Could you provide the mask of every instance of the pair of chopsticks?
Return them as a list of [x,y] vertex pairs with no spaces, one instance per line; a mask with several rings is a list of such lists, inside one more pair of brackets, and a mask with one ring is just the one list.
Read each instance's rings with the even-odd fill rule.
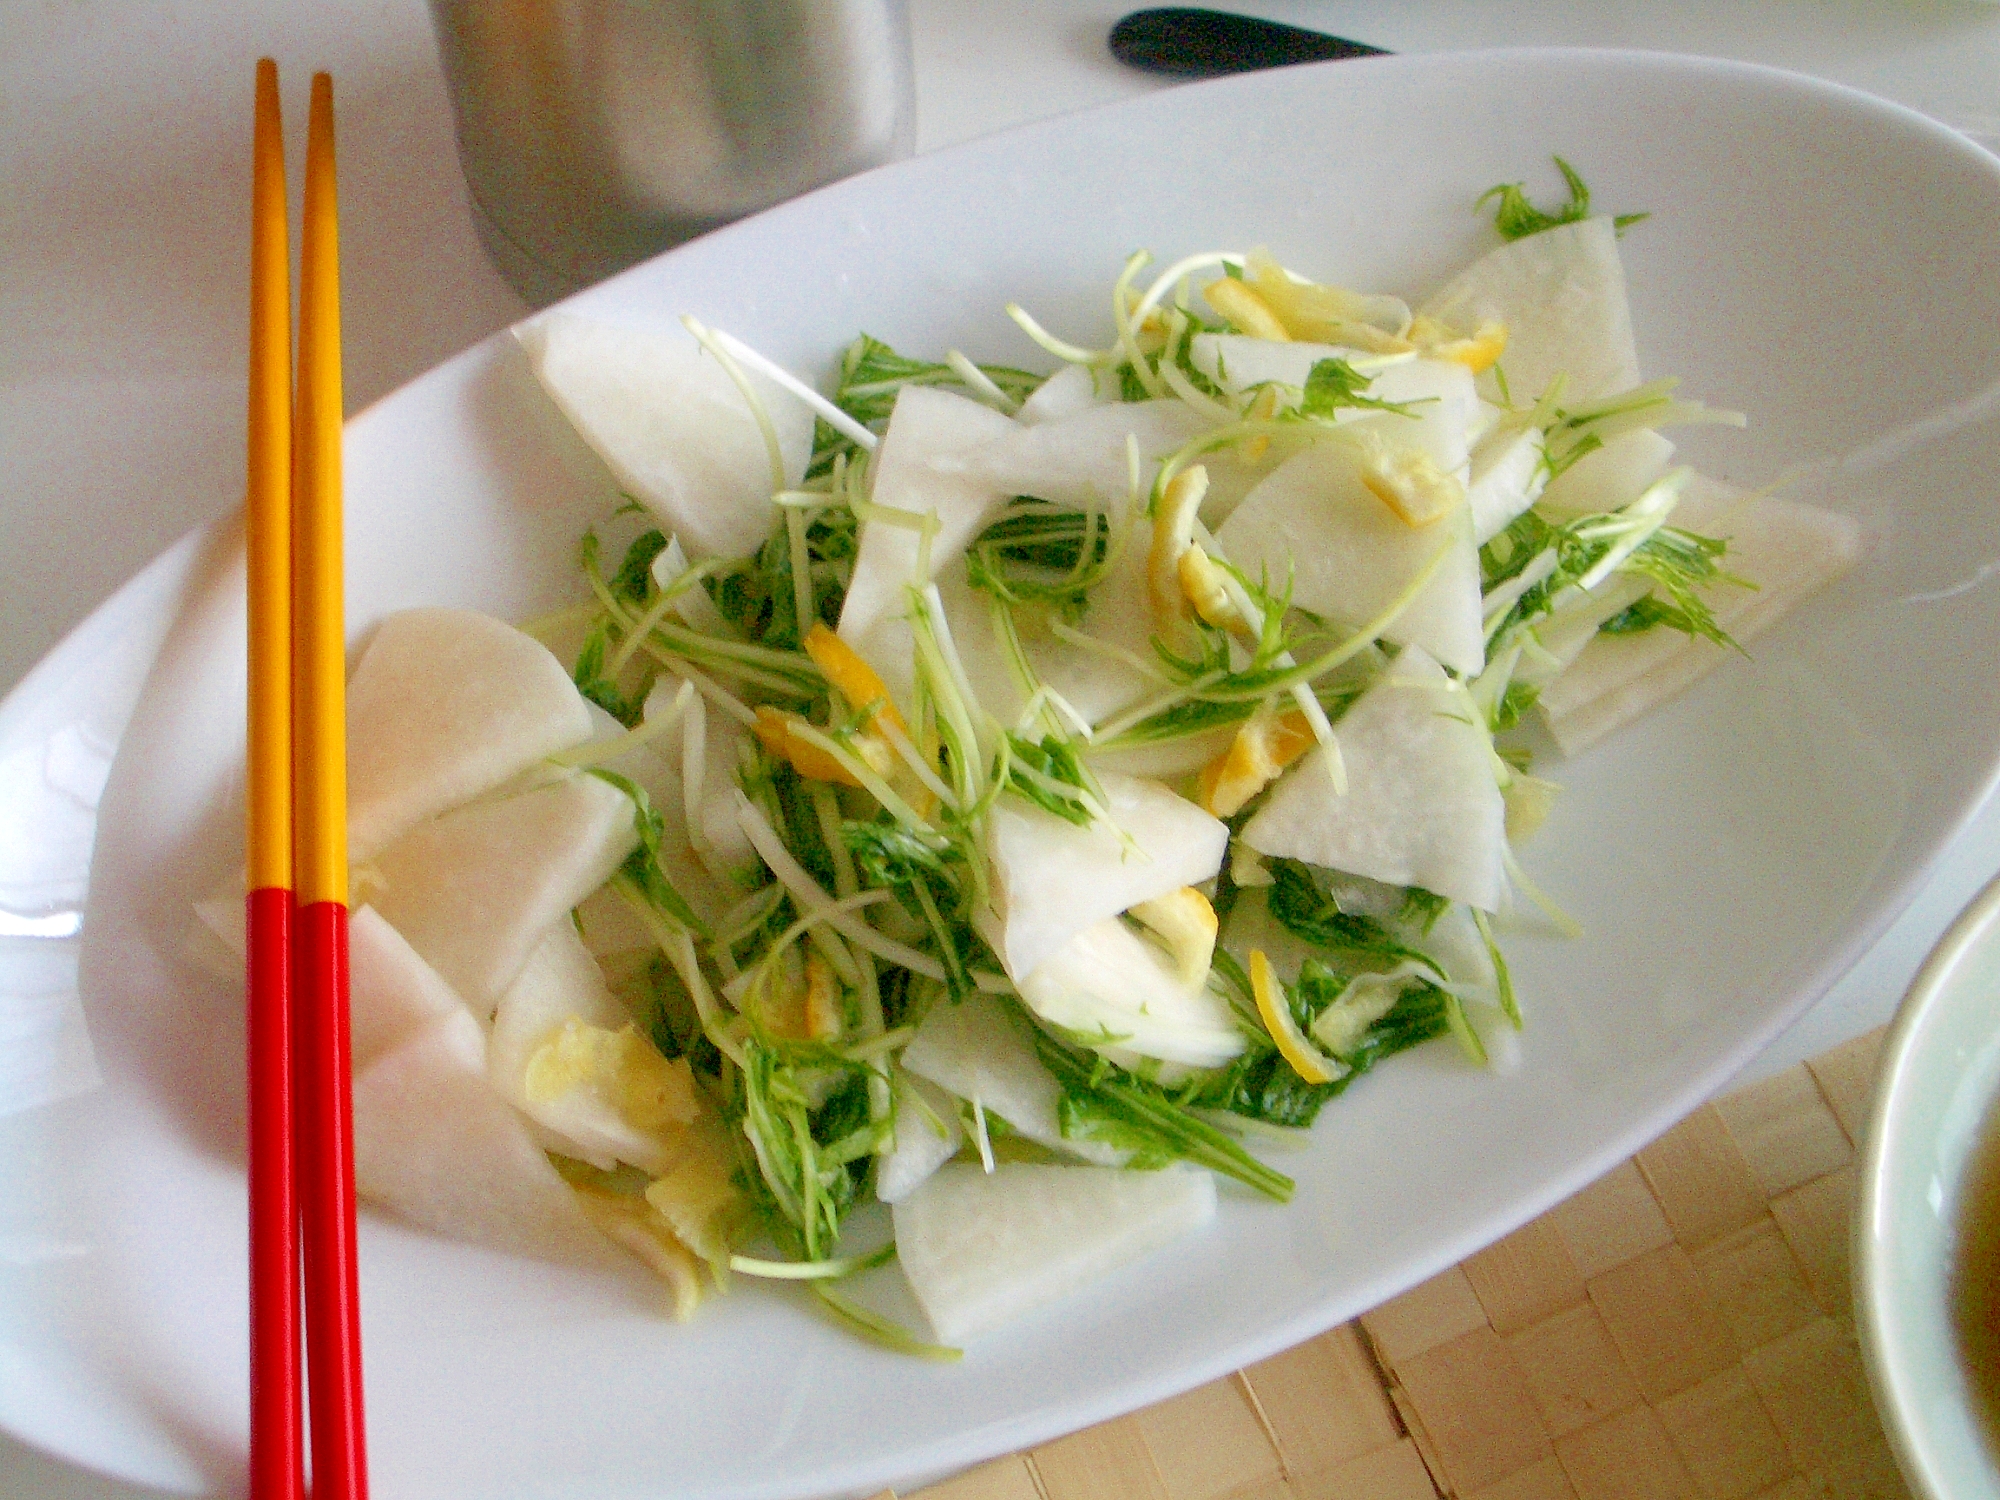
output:
[[331,79],[322,72],[312,81],[302,231],[296,390],[293,381],[286,190],[276,65],[265,58],[256,76],[248,445],[248,1068],[250,1245],[250,1493],[254,1500],[304,1500],[300,1377],[302,1287],[314,1500],[365,1500],[366,1484],[354,1196],[347,959],[347,882],[341,466],[342,401],[337,218]]

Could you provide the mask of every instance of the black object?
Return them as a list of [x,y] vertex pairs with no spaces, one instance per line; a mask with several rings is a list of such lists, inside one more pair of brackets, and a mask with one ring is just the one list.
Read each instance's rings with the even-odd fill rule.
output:
[[1385,54],[1385,49],[1253,16],[1189,7],[1165,7],[1136,11],[1120,19],[1110,30],[1108,44],[1113,57],[1135,68],[1182,78],[1206,78],[1302,63]]

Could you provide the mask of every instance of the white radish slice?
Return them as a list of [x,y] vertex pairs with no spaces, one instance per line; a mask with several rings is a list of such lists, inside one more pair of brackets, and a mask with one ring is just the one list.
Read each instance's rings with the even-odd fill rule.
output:
[[1019,980],[1083,930],[1138,903],[1211,878],[1219,868],[1228,837],[1227,825],[1155,782],[1106,772],[1100,778],[1111,819],[1078,826],[1011,795],[1001,797],[990,814],[987,851],[992,867],[999,953],[1010,977]]
[[358,1074],[411,1033],[441,1016],[466,1009],[461,998],[376,909],[364,906],[352,912],[349,927],[350,1013],[352,1069]]
[[1071,416],[1099,403],[1091,368],[1083,365],[1068,364],[1049,377],[1024,401],[1016,415],[1020,422],[1031,425]]
[[[1507,343],[1498,366],[1516,403],[1535,401],[1558,374],[1566,376],[1563,404],[1573,406],[1638,385],[1640,377],[1624,278],[1612,219],[1600,216],[1530,235],[1490,251],[1444,286],[1418,313],[1469,331],[1493,319],[1507,326]],[[1497,394],[1498,378],[1490,371],[1479,382],[1488,395]]]
[[[685,1060],[669,1063],[647,1048],[639,1066],[621,1075],[583,1077],[552,1097],[539,1097],[533,1082],[536,1055],[572,1020],[601,1032],[614,1033],[629,1025],[632,1018],[607,987],[596,963],[566,917],[548,930],[517,979],[499,999],[488,1044],[487,1067],[492,1084],[506,1100],[553,1135],[566,1153],[606,1170],[624,1161],[656,1177],[668,1168],[684,1145],[675,1139],[697,1114],[692,1082]],[[620,1104],[626,1092],[645,1088],[657,1093],[656,1083],[672,1094],[655,1112],[669,1119],[652,1129],[633,1122]]]
[[[1095,723],[1159,687],[1156,683],[1108,652],[1095,651],[1061,639],[1049,630],[1024,624],[1023,635],[1032,661],[1043,683],[1061,694],[1085,718]],[[1135,517],[1106,575],[1090,592],[1084,618],[1078,628],[1087,635],[1144,662],[1157,661],[1150,641],[1158,627],[1149,601],[1147,567],[1153,532],[1151,521]]]
[[[689,832],[686,792],[682,778],[684,721],[649,740],[632,746],[602,764],[605,769],[627,778],[647,793],[650,804],[661,820],[660,863],[667,878],[705,923],[717,919],[741,898],[731,882],[717,877],[697,858]],[[680,679],[663,672],[647,696],[643,717],[648,721],[667,711],[682,685]],[[607,737],[625,734],[624,726],[592,705],[600,736]],[[698,695],[691,694],[687,706],[691,710]]]
[[964,1137],[959,1124],[956,1101],[937,1086],[904,1070],[897,1077],[894,1090],[895,1112],[894,1147],[879,1157],[876,1166],[876,1188],[879,1201],[893,1204],[905,1198],[958,1151]]
[[1291,769],[1242,832],[1242,841],[1266,856],[1291,858],[1401,886],[1417,886],[1486,911],[1496,910],[1503,892],[1504,805],[1493,774],[1491,750],[1467,695],[1420,649],[1408,646],[1335,725],[1348,779],[1345,795],[1335,792],[1319,749]]
[[1195,366],[1235,394],[1269,382],[1279,386],[1283,408],[1295,407],[1315,365],[1325,359],[1340,359],[1372,378],[1363,394],[1369,399],[1412,404],[1408,414],[1399,416],[1367,407],[1338,407],[1331,416],[1335,424],[1374,421],[1386,440],[1422,450],[1446,473],[1459,473],[1465,466],[1470,439],[1488,419],[1482,412],[1470,371],[1453,361],[1408,357],[1384,364],[1379,356],[1336,345],[1265,340],[1238,335],[1197,335],[1190,353]]
[[838,632],[882,672],[886,664],[875,657],[877,626],[904,616],[907,586],[934,581],[1005,501],[1006,495],[979,476],[943,471],[938,461],[1018,430],[1013,420],[978,402],[943,391],[912,385],[899,394],[874,462],[871,498],[876,505],[938,517],[939,531],[930,543],[930,571],[918,579],[919,533],[909,526],[873,520],[864,523]]
[[1391,446],[1412,448],[1427,455],[1441,472],[1466,480],[1472,433],[1483,418],[1472,374],[1464,366],[1450,361],[1415,359],[1388,366],[1373,381],[1366,392],[1371,398],[1409,404],[1405,413],[1355,409],[1355,430],[1366,430]]
[[583,775],[467,806],[420,825],[384,852],[376,863],[383,882],[373,903],[481,1016],[487,1016],[549,927],[610,877],[637,842],[631,800],[602,779]]
[[590,738],[591,726],[584,702],[562,665],[546,647],[500,620],[469,610],[429,607],[398,612],[383,621],[363,653],[347,689],[350,859],[364,862],[415,824],[499,786],[541,758]]
[[[1864,551],[1860,529],[1851,518],[1769,495],[1746,498],[1719,485],[1698,479],[1675,509],[1669,524],[1699,535],[1728,539],[1724,570],[1757,582],[1755,590],[1718,583],[1702,591],[1723,628],[1741,645],[1755,638],[1800,602],[1847,573]],[[1736,655],[1723,647],[1660,626],[1638,634],[1623,636],[1594,635],[1566,672],[1543,690],[1539,702],[1560,748],[1572,756],[1657,704],[1673,696]]]
[[[773,479],[766,443],[752,410],[723,366],[684,334],[651,332],[606,324],[575,314],[555,310],[514,330],[544,388],[625,489],[643,503],[682,544],[691,558],[744,556],[762,544],[774,520]],[[815,415],[792,394],[761,374],[745,371],[777,434],[786,486],[797,485],[810,455]]]
[[1472,677],[1485,665],[1477,549],[1462,510],[1423,528],[1409,526],[1364,485],[1353,457],[1339,440],[1319,442],[1290,457],[1263,480],[1221,528],[1217,538],[1231,562],[1253,579],[1263,575],[1278,589],[1290,576],[1293,603],[1356,627],[1377,617],[1404,594],[1422,571],[1438,562],[1429,579],[1383,633],[1389,641],[1416,645],[1455,670]]
[[1531,428],[1493,433],[1476,445],[1472,452],[1468,496],[1475,545],[1482,546],[1538,501],[1545,485],[1544,438],[1540,428]]
[[1226,1002],[1200,985],[1182,983],[1165,954],[1113,916],[1079,933],[1017,982],[1022,1001],[1046,1022],[1084,1036],[1106,1039],[1093,1048],[1121,1066],[1132,1068],[1150,1059],[1197,1068],[1219,1067],[1244,1051],[1245,1041]]
[[1617,511],[1635,500],[1665,473],[1676,446],[1654,430],[1642,429],[1617,436],[1600,448],[1584,456],[1549,483],[1537,502],[1541,511],[1559,522],[1581,515]]
[[997,1000],[980,993],[955,1003],[943,999],[932,1006],[902,1056],[904,1069],[999,1117],[1018,1134],[1049,1147],[1104,1165],[1115,1166],[1126,1160],[1125,1152],[1089,1140],[1064,1138],[1057,1117],[1060,1087],[1040,1062],[1031,1043]]
[[1139,449],[1141,494],[1150,486],[1159,461],[1214,424],[1179,399],[1096,404],[1070,415],[1013,430],[979,447],[940,458],[935,467],[979,481],[1006,496],[1026,494],[1062,505],[1120,515],[1126,510],[1130,489],[1128,438],[1136,440]]
[[1216,1190],[1210,1174],[1189,1168],[1137,1173],[1101,1168],[1004,1162],[989,1176],[975,1164],[955,1163],[943,1168],[893,1210],[899,1261],[939,1340],[959,1343],[1065,1297],[1211,1220]]
[[[1343,359],[1365,374],[1380,363],[1380,358],[1349,347],[1312,342],[1265,339],[1239,334],[1196,334],[1189,348],[1190,362],[1211,381],[1236,396],[1260,385],[1274,384],[1288,389],[1280,395],[1303,391],[1313,366],[1324,359]],[[1296,398],[1284,400],[1286,407],[1296,404]]]
[[[743,725],[724,710],[712,710],[699,692],[688,704],[675,736],[679,744],[683,798],[683,825],[697,860],[725,887],[737,873],[753,870],[759,865],[754,849],[734,817],[732,794],[749,736]],[[653,695],[649,694],[648,709],[652,709]]]
[[474,1018],[462,1008],[431,1020],[357,1074],[353,1082],[355,1173],[358,1194],[436,1232],[466,1241],[545,1260],[609,1267],[625,1264],[624,1256],[589,1223],[572,1189],[558,1176],[520,1116],[491,1088],[486,1075],[486,1039]]

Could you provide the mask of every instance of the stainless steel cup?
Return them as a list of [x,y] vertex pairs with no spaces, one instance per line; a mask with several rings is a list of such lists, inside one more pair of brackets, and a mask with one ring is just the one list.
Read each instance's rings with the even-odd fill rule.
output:
[[460,156],[483,242],[493,262],[527,301],[539,306],[709,229],[855,171],[909,154],[914,122],[911,50],[905,0],[429,0],[456,117]]

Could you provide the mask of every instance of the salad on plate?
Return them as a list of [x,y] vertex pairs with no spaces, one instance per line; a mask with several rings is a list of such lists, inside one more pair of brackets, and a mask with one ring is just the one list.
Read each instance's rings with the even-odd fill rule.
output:
[[[756,1279],[800,1282],[829,1314],[894,1347],[938,1357],[1206,1222],[1220,1192],[1289,1197],[1281,1150],[1378,1062],[1427,1043],[1504,1067],[1533,998],[1515,995],[1502,945],[1509,932],[1570,926],[1515,858],[1558,794],[1533,751],[1576,754],[1711,668],[1858,557],[1853,523],[1773,494],[1741,494],[1678,465],[1665,428],[1742,421],[1641,376],[1612,219],[1565,165],[1569,202],[1546,212],[1513,186],[1494,190],[1501,243],[1418,304],[1305,280],[1261,248],[1126,262],[1093,343],[1007,309],[1055,372],[905,355],[863,335],[842,354],[828,393],[695,320],[674,340],[551,311],[517,330],[542,386],[609,467],[629,503],[580,543],[585,602],[522,627],[443,607],[392,614],[368,641],[349,686],[356,1174],[363,1195],[438,1231],[558,1262],[650,1264],[685,1317],[712,1291]],[[906,1327],[853,1289],[893,1260],[930,1326]],[[238,900],[202,906],[224,932]]]

